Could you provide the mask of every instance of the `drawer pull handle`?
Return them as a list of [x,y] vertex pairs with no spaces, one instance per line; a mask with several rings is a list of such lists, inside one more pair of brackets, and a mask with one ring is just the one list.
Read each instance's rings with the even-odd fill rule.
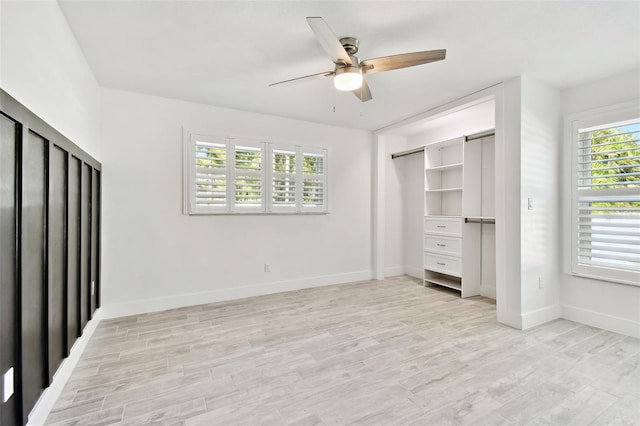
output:
[[442,229],[446,228],[446,225],[437,225],[437,228],[444,228]]
[[446,266],[446,263],[438,262],[437,263],[437,264],[442,266]]
[[437,244],[438,247],[446,247],[446,244]]

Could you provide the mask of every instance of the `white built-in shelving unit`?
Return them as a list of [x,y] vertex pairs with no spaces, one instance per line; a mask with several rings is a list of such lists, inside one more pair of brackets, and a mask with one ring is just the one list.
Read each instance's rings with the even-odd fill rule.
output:
[[[485,137],[481,136],[469,141],[463,137],[427,144],[424,150],[425,167],[424,178],[424,196],[423,255],[424,285],[434,284],[454,289],[460,292],[463,298],[480,294],[482,258],[481,250],[482,238],[482,224],[494,223],[493,211],[493,170],[483,170],[484,143],[494,143],[491,134]],[[488,185],[483,183],[483,178],[489,178]]]

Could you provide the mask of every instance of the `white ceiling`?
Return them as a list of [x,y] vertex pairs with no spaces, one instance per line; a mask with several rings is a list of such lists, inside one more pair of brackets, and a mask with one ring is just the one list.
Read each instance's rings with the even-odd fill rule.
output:
[[[61,7],[98,81],[102,86],[317,122],[371,130],[375,130],[518,75],[526,75],[561,89],[568,88],[640,67],[640,2],[597,1],[509,1],[499,2],[477,1],[281,1],[60,1]],[[331,78],[270,87],[270,83],[333,69],[332,65],[305,21],[306,16],[322,16],[338,37],[352,36],[360,39],[360,59],[424,50],[447,48],[447,60],[411,68],[369,75],[368,80],[374,99],[362,104],[353,94],[334,91]]]

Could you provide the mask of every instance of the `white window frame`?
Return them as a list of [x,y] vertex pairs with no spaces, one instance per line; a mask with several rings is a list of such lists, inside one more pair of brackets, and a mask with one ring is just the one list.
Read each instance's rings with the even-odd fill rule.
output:
[[[245,138],[240,138],[224,136],[211,136],[183,130],[183,214],[190,215],[250,214],[329,214],[328,203],[328,153],[326,148],[311,147],[268,142]],[[196,157],[195,153],[196,145],[198,141],[220,144],[225,146],[226,155],[225,172],[225,182],[226,206],[205,206],[199,205],[195,202],[196,190]],[[260,149],[261,153],[261,168],[259,172],[253,171],[246,171],[247,175],[256,176],[260,178],[262,192],[260,205],[236,205],[236,178],[239,174],[236,165],[236,146]],[[279,174],[273,168],[273,150],[283,150],[295,154],[296,162],[295,172],[285,174],[295,180],[295,205],[274,205],[273,200],[273,178]],[[324,188],[323,204],[313,205],[304,205],[303,188],[305,176],[308,180],[311,176],[315,179],[321,180]],[[323,156],[324,169],[322,174],[303,174],[303,158],[304,154]]]
[[[231,138],[227,138],[228,150],[233,161],[228,163],[227,199],[231,200],[230,205],[230,213],[256,213],[263,212],[266,199],[268,186],[265,185],[266,167],[267,164],[265,156],[265,143],[245,139]],[[236,179],[239,174],[241,175],[258,177],[261,184],[261,200],[260,205],[256,206],[248,205],[236,204],[236,199],[235,195],[236,187]],[[255,149],[260,151],[261,155],[261,164],[260,171],[244,171],[239,173],[239,169],[236,166],[236,152],[238,147],[246,147]]]
[[[565,198],[563,221],[565,231],[563,236],[564,257],[563,266],[564,272],[576,276],[626,284],[640,286],[640,273],[611,267],[579,264],[578,259],[578,238],[576,230],[578,229],[578,201],[580,196],[578,192],[578,141],[580,129],[588,129],[638,119],[640,115],[640,100],[591,110],[566,116],[564,122],[565,139],[564,160],[565,173],[563,173],[565,194],[571,194]],[[623,190],[629,193],[629,187]]]
[[[230,159],[227,138],[194,134],[189,134],[185,136],[184,151],[184,156],[185,170],[183,182],[184,186],[183,193],[189,195],[184,198],[184,212],[190,214],[222,214],[230,212],[229,185],[229,157]],[[196,176],[196,158],[195,154],[196,146],[196,142],[204,142],[213,143],[225,146],[226,157],[225,164],[225,177],[226,195],[225,199],[226,203],[224,206],[197,206],[195,201],[196,195],[196,186],[195,182]]]
[[[270,189],[268,196],[268,212],[273,213],[295,213],[300,212],[300,199],[301,189],[300,170],[301,164],[299,152],[300,147],[282,144],[269,144],[268,149],[268,161],[269,165],[268,184]],[[274,203],[274,193],[273,182],[276,177],[285,178],[293,178],[295,190],[294,201],[294,205],[278,205]],[[274,165],[273,161],[274,151],[283,151],[295,155],[295,172],[292,173],[278,172],[273,169]]]
[[[327,175],[328,167],[326,150],[310,147],[300,147],[299,155],[300,159],[299,163],[300,167],[300,195],[301,199],[300,201],[301,211],[306,212],[321,212],[326,209],[327,197],[327,190],[328,182]],[[321,182],[323,189],[323,204],[317,205],[305,204],[304,199],[304,183],[305,179],[312,179]],[[323,158],[323,168],[322,173],[318,173],[310,174],[304,173],[303,166],[304,157],[307,156],[317,156]]]

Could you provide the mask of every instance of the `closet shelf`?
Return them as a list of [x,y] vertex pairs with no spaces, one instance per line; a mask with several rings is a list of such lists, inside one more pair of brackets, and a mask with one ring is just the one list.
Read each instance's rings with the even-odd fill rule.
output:
[[424,281],[435,284],[460,291],[462,290],[462,286],[459,280],[451,279],[444,276],[436,277],[426,277]]
[[425,168],[425,171],[430,172],[444,171],[448,170],[459,169],[463,168],[463,163],[457,163],[453,164],[449,164],[440,166],[428,167]]
[[448,192],[461,191],[462,191],[462,188],[441,188],[437,189],[426,189],[425,192],[428,193]]

